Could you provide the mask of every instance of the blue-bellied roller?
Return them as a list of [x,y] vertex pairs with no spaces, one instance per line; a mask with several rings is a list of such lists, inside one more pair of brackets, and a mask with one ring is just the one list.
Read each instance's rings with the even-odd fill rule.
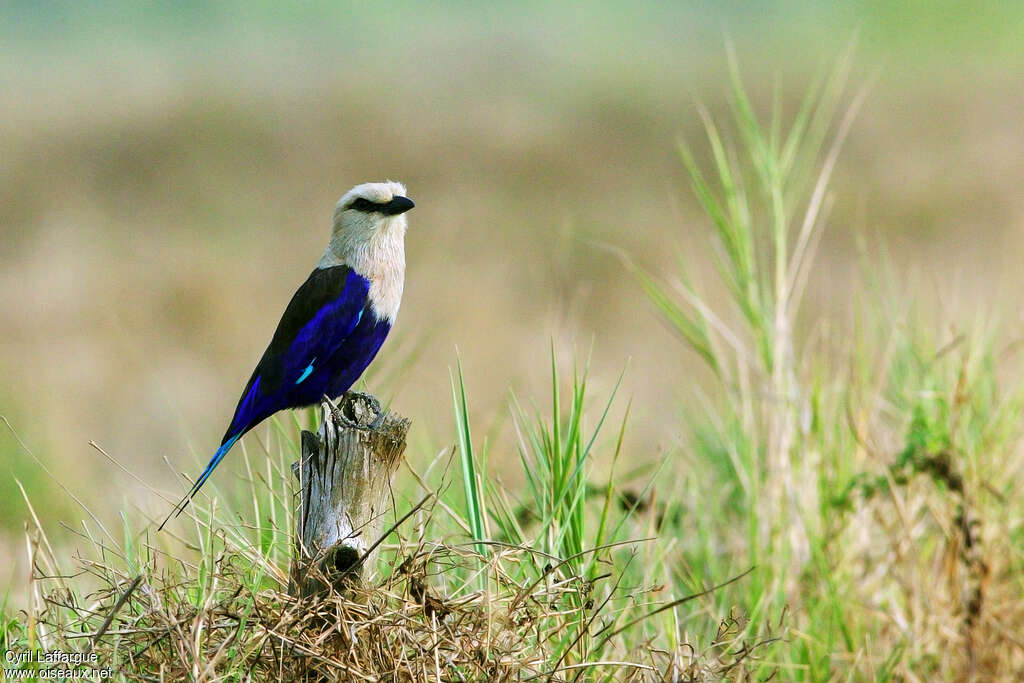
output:
[[277,411],[311,405],[326,397],[336,398],[347,392],[373,360],[394,323],[404,287],[406,214],[415,205],[400,182],[363,183],[351,189],[336,203],[330,240],[318,264],[290,301],[267,348],[244,389],[219,448],[187,494],[170,514],[180,513],[241,436]]

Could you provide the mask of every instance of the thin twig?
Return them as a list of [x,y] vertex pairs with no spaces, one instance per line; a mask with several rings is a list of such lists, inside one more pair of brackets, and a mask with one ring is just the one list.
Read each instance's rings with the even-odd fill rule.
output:
[[118,612],[129,598],[133,592],[142,581],[143,575],[141,574],[136,577],[128,588],[119,598],[86,649],[86,653],[90,653],[100,639],[107,631]]
[[722,583],[699,592],[679,599],[666,604],[627,623],[606,636],[606,641],[611,638],[621,633],[636,624],[666,610],[671,609],[680,605],[711,593],[735,582],[751,573],[756,567],[753,566],[742,573]]

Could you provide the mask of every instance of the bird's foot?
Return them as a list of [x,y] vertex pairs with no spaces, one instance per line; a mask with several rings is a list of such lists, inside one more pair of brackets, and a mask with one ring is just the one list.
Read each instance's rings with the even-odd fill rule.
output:
[[374,431],[378,429],[381,425],[386,415],[386,411],[382,410],[378,408],[376,417],[371,424],[366,427],[367,430]]
[[[353,407],[353,417],[346,415],[344,410],[334,406],[333,412],[336,419],[344,426],[367,431],[375,431],[382,423],[387,413],[382,408],[378,399],[372,395],[356,391],[348,391],[345,396],[349,398],[358,398],[365,402],[366,406],[355,403],[349,402]],[[373,421],[364,425],[362,409],[368,407],[376,416]]]

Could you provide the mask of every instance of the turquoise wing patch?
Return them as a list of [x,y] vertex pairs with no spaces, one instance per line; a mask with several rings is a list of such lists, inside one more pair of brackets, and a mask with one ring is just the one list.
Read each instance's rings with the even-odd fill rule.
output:
[[316,360],[315,356],[308,366],[304,369],[302,373],[295,382],[296,386],[302,382],[307,379],[314,369],[314,364]]

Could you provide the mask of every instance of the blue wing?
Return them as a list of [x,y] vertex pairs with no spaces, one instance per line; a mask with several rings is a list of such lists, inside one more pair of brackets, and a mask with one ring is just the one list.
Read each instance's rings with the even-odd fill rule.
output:
[[368,281],[347,266],[336,266],[331,268],[316,269],[296,293],[283,315],[273,338],[247,384],[222,442],[244,433],[270,415],[285,408],[297,407],[314,403],[325,394],[332,377],[333,361],[361,321],[367,307]]
[[[346,265],[315,269],[293,297],[286,309],[271,341],[243,391],[221,445],[190,491],[174,510],[179,513],[205,482],[215,468],[238,439],[267,417],[283,409],[316,403],[326,393],[341,394],[351,385],[376,353],[388,329],[377,330],[371,337],[380,337],[367,358],[349,359],[345,343],[360,324],[365,316],[374,318],[371,328],[379,327],[367,303],[369,282]],[[358,373],[338,392],[338,373],[349,367],[358,367]],[[361,356],[366,354],[365,343],[359,343],[351,350]]]

